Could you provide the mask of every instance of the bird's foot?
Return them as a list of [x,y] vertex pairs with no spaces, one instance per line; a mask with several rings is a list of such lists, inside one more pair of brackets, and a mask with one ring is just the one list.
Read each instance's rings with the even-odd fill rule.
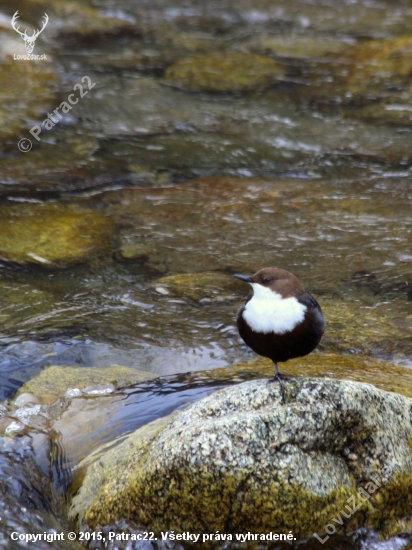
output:
[[277,382],[280,384],[280,387],[283,394],[286,390],[286,386],[285,381],[287,381],[289,379],[285,376],[281,375],[278,373],[268,380],[268,383],[272,383]]
[[274,376],[268,380],[269,383],[278,382],[281,386],[285,387],[284,381],[288,381],[289,379],[289,377],[278,372],[275,372]]
[[289,378],[279,373],[277,362],[274,362],[274,374],[273,378],[269,379],[268,383],[278,382],[279,383],[282,396],[282,400],[284,403],[286,402],[287,392],[285,381]]
[[273,377],[268,380],[268,383],[272,384],[270,383],[278,382],[280,386],[280,389],[282,397],[282,402],[285,403],[287,399],[287,390],[285,382],[286,381],[290,379],[284,375],[283,375],[278,372],[276,372]]

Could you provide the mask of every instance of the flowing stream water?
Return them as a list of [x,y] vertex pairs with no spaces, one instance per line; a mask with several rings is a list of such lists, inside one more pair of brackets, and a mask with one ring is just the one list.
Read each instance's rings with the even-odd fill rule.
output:
[[[21,549],[20,541],[10,541],[10,532],[66,531],[72,527],[66,519],[67,492],[74,491],[82,479],[78,464],[102,445],[110,447],[137,428],[201,398],[220,387],[268,374],[253,366],[254,355],[240,340],[235,325],[236,310],[249,292],[232,274],[250,274],[267,265],[292,270],[321,304],[329,325],[321,344],[312,356],[283,365],[284,372],[361,380],[412,397],[412,4],[406,0],[292,0],[258,0],[252,3],[242,0],[100,0],[76,3],[21,0],[16,5],[0,0],[0,104],[0,351],[0,546]],[[50,22],[35,44],[35,54],[47,53],[47,61],[21,61],[12,56],[25,54],[24,43],[9,23],[17,7],[23,23],[36,24],[47,10]],[[374,532],[362,531],[332,541],[330,548],[395,550],[406,546],[406,536],[380,542]],[[31,139],[32,150],[20,153],[16,146],[20,139]],[[50,130],[42,121],[60,105]],[[317,548],[313,539],[298,548]],[[40,142],[29,131],[36,123]],[[35,395],[35,404],[23,400],[26,394]],[[80,548],[66,541],[58,548]],[[38,542],[36,548],[50,548],[50,543]]]

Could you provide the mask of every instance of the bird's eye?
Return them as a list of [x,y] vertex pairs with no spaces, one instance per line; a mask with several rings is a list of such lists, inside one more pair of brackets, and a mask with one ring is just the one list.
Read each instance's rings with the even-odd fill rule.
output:
[[266,283],[270,283],[272,279],[267,277],[265,278],[263,278],[263,283],[268,284]]

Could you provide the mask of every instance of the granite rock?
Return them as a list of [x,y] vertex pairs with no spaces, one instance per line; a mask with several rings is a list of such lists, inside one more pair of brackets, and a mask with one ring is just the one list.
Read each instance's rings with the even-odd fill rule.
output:
[[[112,524],[123,519],[138,526],[148,526],[153,530],[208,532],[219,530],[226,533],[258,532],[292,532],[297,539],[304,539],[315,533],[323,533],[329,524],[337,532],[348,532],[361,526],[376,528],[383,535],[391,536],[411,526],[412,492],[412,440],[411,435],[412,399],[380,390],[371,385],[344,381],[302,377],[288,382],[285,397],[281,393],[278,384],[264,380],[250,381],[218,391],[170,418],[158,420],[136,431],[114,449],[101,456],[99,462],[90,467],[80,490],[73,501],[72,514],[78,517],[81,528]],[[353,513],[346,513],[349,503],[361,504]]]

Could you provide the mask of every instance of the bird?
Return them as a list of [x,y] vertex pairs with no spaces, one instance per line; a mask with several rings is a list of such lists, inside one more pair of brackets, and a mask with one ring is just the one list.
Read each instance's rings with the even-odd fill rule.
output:
[[270,358],[274,364],[274,375],[273,380],[277,380],[284,390],[283,380],[287,379],[284,375],[280,374],[278,368],[278,362],[284,362],[297,357],[301,357],[309,354],[317,347],[326,328],[326,322],[320,306],[314,297],[304,289],[297,277],[288,271],[271,267],[262,269],[251,276],[234,274],[237,279],[251,284],[253,292],[246,300],[245,304],[238,309],[236,321],[240,336],[246,344],[259,355]]

